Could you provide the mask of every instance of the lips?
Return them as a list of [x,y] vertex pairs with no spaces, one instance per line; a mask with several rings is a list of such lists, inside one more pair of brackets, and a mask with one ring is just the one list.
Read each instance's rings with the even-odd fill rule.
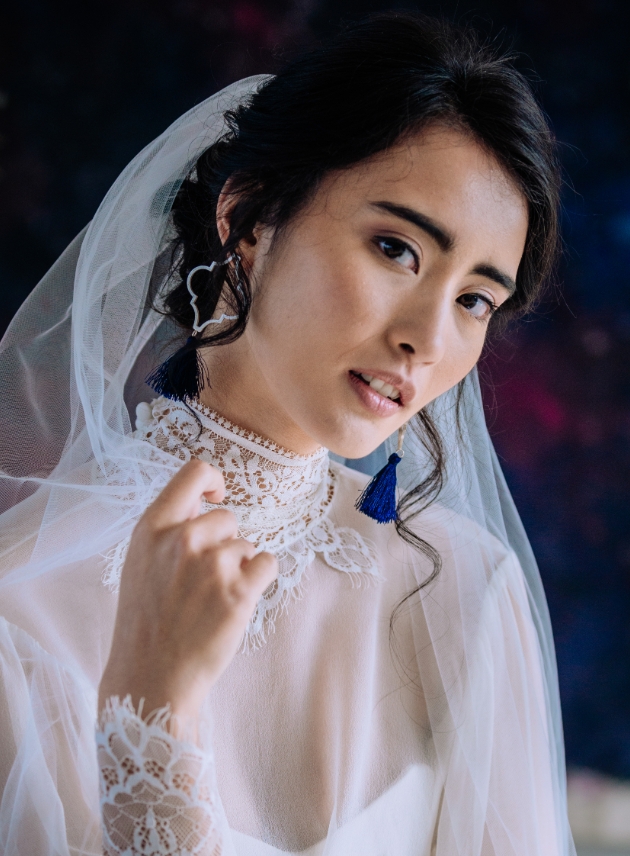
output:
[[[359,370],[351,370],[348,374],[349,381],[355,392],[365,408],[373,415],[387,418],[396,415],[405,402],[413,400],[413,385],[409,382],[404,381],[399,375],[370,369],[363,369]],[[385,396],[383,392],[390,394]]]
[[400,392],[396,387],[378,378],[365,373],[362,373],[358,376],[363,380],[373,389],[374,389],[382,395],[394,401],[400,400]]
[[400,374],[370,367],[363,367],[350,370],[350,376],[355,376],[360,383],[387,400],[395,403],[397,407],[404,406],[413,401],[416,395],[416,390],[414,385],[411,381],[407,380]]

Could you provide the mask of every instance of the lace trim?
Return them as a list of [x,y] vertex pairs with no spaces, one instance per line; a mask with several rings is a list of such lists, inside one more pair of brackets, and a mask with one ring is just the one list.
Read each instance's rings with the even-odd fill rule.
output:
[[101,807],[103,824],[103,843],[105,856],[192,856],[220,856],[219,812],[212,755],[192,743],[175,738],[166,731],[171,712],[166,708],[155,712],[145,721],[135,711],[128,696],[122,703],[117,698],[109,699],[101,716],[96,739],[100,778]]
[[[185,405],[159,397],[151,406],[151,418],[137,429],[138,436],[185,462],[193,457],[208,461],[222,471],[226,485],[226,497],[222,505],[231,509],[237,517],[241,535],[255,543],[259,549],[270,549],[295,540],[304,533],[304,529],[320,518],[331,504],[334,494],[334,478],[330,470],[327,452],[323,448],[309,456],[300,456],[282,449],[271,441],[240,428],[198,404],[193,405],[201,425]],[[203,511],[219,507],[205,502]]]
[[[333,569],[350,574],[356,582],[372,580],[380,576],[374,547],[353,529],[335,526],[326,516],[334,496],[336,478],[324,449],[309,456],[300,456],[282,449],[272,442],[236,426],[199,404],[193,404],[203,426],[200,434],[198,422],[184,405],[161,398],[139,409],[137,435],[184,462],[193,457],[207,460],[222,471],[226,480],[226,499],[222,505],[231,509],[237,517],[240,536],[253,542],[257,548],[273,552],[279,560],[279,578],[264,592],[244,635],[243,650],[256,649],[264,643],[278,616],[287,606],[292,597],[300,597],[303,575],[317,553]],[[103,583],[117,592],[130,538],[118,543],[107,555]],[[202,510],[207,511],[219,506],[204,502]]]
[[313,561],[315,554],[319,554],[329,567],[348,574],[356,585],[375,580],[378,575],[375,555],[366,542],[351,528],[334,527],[328,519],[324,518],[300,540],[275,552],[279,566],[278,578],[263,594],[247,627],[241,647],[242,651],[255,650],[263,645],[269,633],[274,632],[276,619],[287,607],[291,599],[302,597],[302,583],[306,578],[306,570]]
[[[209,408],[199,401],[195,401],[192,406],[200,414],[204,416],[215,426],[219,426],[226,429],[230,434],[252,443],[257,447],[257,451],[263,449],[278,455],[283,458],[298,462],[308,463],[315,460],[320,462],[324,457],[323,450],[318,450],[309,455],[304,456],[287,449],[276,444],[271,440],[239,426]],[[154,401],[152,407],[161,400]]]

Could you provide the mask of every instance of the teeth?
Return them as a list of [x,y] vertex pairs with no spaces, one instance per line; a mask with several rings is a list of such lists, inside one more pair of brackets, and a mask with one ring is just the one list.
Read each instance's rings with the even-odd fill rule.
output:
[[389,398],[392,400],[397,400],[401,397],[399,391],[391,385],[386,383],[383,381],[366,374],[359,375],[368,383],[370,387],[374,389],[384,396]]

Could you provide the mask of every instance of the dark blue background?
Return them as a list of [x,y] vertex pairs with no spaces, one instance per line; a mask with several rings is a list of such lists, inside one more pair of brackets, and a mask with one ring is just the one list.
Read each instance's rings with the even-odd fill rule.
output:
[[91,216],[115,176],[136,153],[187,108],[240,76],[275,69],[281,58],[335,30],[339,23],[370,11],[407,7],[471,22],[520,53],[519,67],[538,76],[536,88],[561,142],[565,172],[564,215],[566,250],[561,272],[561,288],[527,321],[490,347],[484,366],[491,428],[510,483],[539,560],[550,603],[558,652],[569,763],[630,778],[630,275],[630,3],[574,0],[450,1],[400,4],[344,0],[316,0],[293,3],[267,0],[125,0],[80,2],[21,0],[4,9],[0,23],[0,325],[2,329],[38,279]]

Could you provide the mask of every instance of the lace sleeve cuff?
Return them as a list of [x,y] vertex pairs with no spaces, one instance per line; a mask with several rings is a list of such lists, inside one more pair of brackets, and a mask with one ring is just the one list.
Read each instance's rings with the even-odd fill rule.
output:
[[165,728],[169,718],[168,708],[157,711],[146,722],[136,713],[128,696],[122,703],[117,699],[110,699],[101,717],[96,737],[99,768],[104,854],[114,856],[159,853],[166,856],[220,856],[219,814],[212,755],[190,742],[173,737]]

